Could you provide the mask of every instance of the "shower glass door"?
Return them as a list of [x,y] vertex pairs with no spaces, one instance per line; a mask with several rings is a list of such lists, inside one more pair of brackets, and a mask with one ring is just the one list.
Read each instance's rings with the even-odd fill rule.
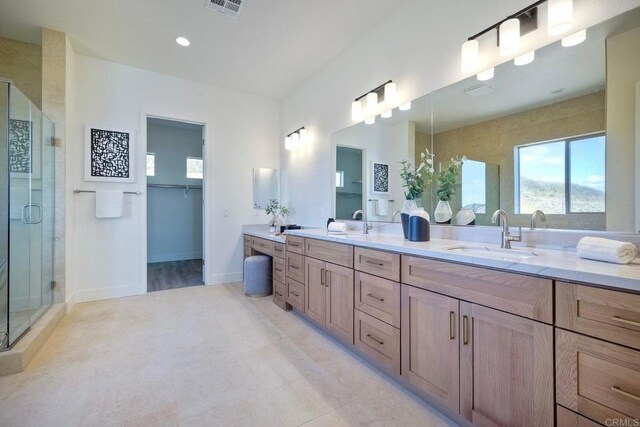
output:
[[53,133],[53,124],[14,85],[9,85],[8,135],[9,215],[9,274],[8,329],[9,346],[13,344],[44,312],[52,304],[53,250],[53,217],[54,183],[53,179],[54,155],[51,140]]

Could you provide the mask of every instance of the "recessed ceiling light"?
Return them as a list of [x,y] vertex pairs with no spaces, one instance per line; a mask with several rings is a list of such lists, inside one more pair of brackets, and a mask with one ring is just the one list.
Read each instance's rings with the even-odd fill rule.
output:
[[174,40],[180,45],[186,47],[190,45],[190,41],[187,38],[183,37],[178,37]]

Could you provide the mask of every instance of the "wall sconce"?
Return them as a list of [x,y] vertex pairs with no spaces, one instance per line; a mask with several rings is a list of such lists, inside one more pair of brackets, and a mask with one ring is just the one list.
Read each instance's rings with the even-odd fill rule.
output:
[[[497,30],[497,42],[500,56],[509,57],[518,54],[520,47],[520,37],[538,29],[538,7],[543,3],[547,3],[548,11],[548,34],[552,36],[562,34],[570,30],[573,24],[573,0],[540,0],[469,38],[462,46],[461,53],[461,72],[466,73],[478,72],[480,66],[479,37],[493,30]],[[562,39],[562,46],[573,46],[584,41],[587,33],[583,30]],[[535,50],[514,57],[514,64],[520,66],[531,63],[535,58]],[[482,81],[493,78],[493,69],[491,68],[478,73],[477,78]]]
[[285,138],[285,150],[291,150],[299,148],[300,146],[308,141],[308,130],[302,127],[289,134]]
[[[364,120],[366,124],[371,124],[375,123],[375,118],[379,113],[382,118],[387,118],[392,117],[392,109],[398,106],[399,99],[396,85],[391,79],[377,87],[355,99],[352,103],[352,120],[356,122]],[[403,104],[403,107],[407,105],[409,110],[411,103]]]

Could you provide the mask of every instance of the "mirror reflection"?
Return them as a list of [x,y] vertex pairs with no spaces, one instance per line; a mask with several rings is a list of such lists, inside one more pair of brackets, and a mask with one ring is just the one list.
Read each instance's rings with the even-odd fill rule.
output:
[[[474,76],[420,98],[413,103],[427,102],[433,108],[407,119],[409,134],[403,142],[407,150],[388,157],[390,191],[396,200],[393,209],[401,209],[403,201],[400,181],[392,166],[398,157],[406,156],[419,163],[419,153],[427,148],[435,154],[436,172],[447,167],[452,157],[465,155],[467,159],[457,179],[455,191],[449,203],[453,213],[452,224],[456,224],[456,213],[467,208],[475,213],[475,224],[491,225],[491,213],[500,208],[506,211],[515,226],[529,226],[533,212],[541,210],[547,222],[536,221],[539,227],[620,231],[636,231],[640,229],[640,220],[636,211],[636,188],[640,190],[636,173],[636,145],[640,146],[640,107],[640,9],[636,9],[588,29],[585,42],[571,47],[563,47],[559,41],[537,50],[534,62],[518,67],[511,61],[496,67],[494,78],[481,82]],[[359,124],[334,134],[334,141],[340,141],[346,132],[351,135],[351,142],[367,151],[374,133],[384,134],[382,129],[397,125],[394,119],[381,119],[374,125]],[[438,200],[435,181],[430,191],[423,194],[422,204],[432,216]],[[387,146],[398,143],[397,135],[386,140]],[[391,220],[384,217],[373,217],[378,220]]]
[[253,168],[253,185],[254,209],[264,209],[269,203],[270,199],[278,199],[278,170],[269,168]]

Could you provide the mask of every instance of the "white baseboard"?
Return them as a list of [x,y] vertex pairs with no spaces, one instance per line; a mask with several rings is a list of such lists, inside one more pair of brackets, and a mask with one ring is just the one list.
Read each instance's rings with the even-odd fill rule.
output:
[[76,291],[73,296],[73,304],[84,302],[108,299],[145,294],[146,292],[146,286],[142,287],[139,285],[134,286],[125,286],[109,288],[101,288]]
[[211,275],[205,284],[208,285],[215,285],[241,282],[243,279],[243,272],[237,272],[221,274]]
[[154,263],[161,262],[176,261],[198,259],[202,259],[203,255],[202,252],[191,252],[189,253],[176,253],[162,254],[148,255],[147,259],[147,263]]

